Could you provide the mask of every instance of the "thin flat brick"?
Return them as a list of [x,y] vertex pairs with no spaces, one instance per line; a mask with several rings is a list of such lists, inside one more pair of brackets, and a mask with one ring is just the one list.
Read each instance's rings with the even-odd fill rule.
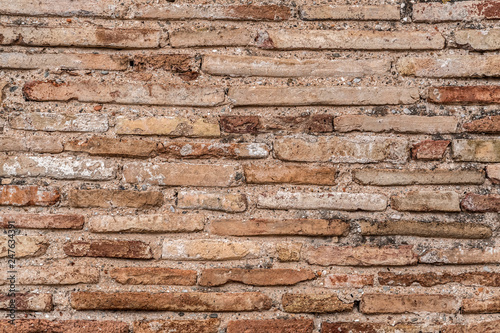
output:
[[28,149],[25,139],[21,138],[17,138],[12,136],[0,136],[0,151],[2,152],[17,151],[27,151]]
[[61,139],[54,136],[48,136],[36,134],[29,137],[27,144],[29,150],[34,153],[48,153],[57,154],[63,152],[64,148],[63,144]]
[[392,20],[400,20],[400,6],[394,5],[332,5],[309,5],[300,7],[300,16],[302,20],[310,21],[317,20]]
[[125,285],[177,285],[190,286],[196,284],[197,275],[196,271],[156,267],[125,267],[121,268],[115,268],[110,271],[110,276],[119,283]]
[[135,333],[147,333],[170,332],[199,333],[219,333],[220,319],[211,318],[204,320],[161,320],[139,321],[134,322],[133,331]]
[[22,258],[37,257],[43,255],[46,251],[49,246],[46,238],[42,236],[23,236],[19,235],[14,237],[15,245],[12,245],[13,243],[11,238],[7,236],[0,236],[0,258],[8,257],[8,255],[13,253],[8,250],[13,250],[12,246],[15,246],[15,258]]
[[[14,297],[15,301],[15,309],[18,311],[28,311],[45,312],[49,312],[53,310],[52,298],[52,294],[24,293],[18,293],[16,292]],[[12,297],[7,294],[0,294],[0,309],[5,310],[9,310],[12,306],[10,304]]]
[[285,242],[276,244],[275,250],[277,258],[280,262],[295,262],[300,261],[303,244],[299,242]]
[[462,313],[467,314],[495,313],[500,313],[500,297],[491,297],[493,298],[484,299],[472,298],[462,300]]
[[371,323],[349,322],[337,322],[331,323],[327,322],[323,322],[321,326],[321,333],[363,333],[367,332],[374,333],[398,333],[402,332],[407,333],[417,333],[428,332],[437,333],[441,332],[442,326],[433,327],[409,324],[399,324],[393,325],[385,323]]
[[65,132],[104,132],[108,130],[108,120],[107,115],[95,114],[86,114],[84,113],[72,115],[67,115],[56,113],[24,113],[16,115],[9,118],[9,125],[15,129],[35,131],[43,131],[52,132],[56,131]]
[[461,206],[464,210],[472,212],[500,212],[500,194],[495,194],[481,195],[472,193],[468,193],[461,203]]
[[444,273],[437,273],[431,272],[411,274],[397,274],[390,272],[378,272],[378,280],[380,285],[399,286],[411,286],[416,283],[424,287],[430,287],[438,285],[443,285],[451,283],[456,283],[465,286],[489,286],[496,287],[500,286],[500,273],[478,272],[454,273],[442,272]]
[[192,214],[166,213],[167,214],[144,215],[146,214],[136,215],[109,215],[91,216],[89,219],[89,228],[91,232],[104,233],[129,232],[154,233],[165,233],[188,232],[193,232],[203,230],[205,217],[201,214]]
[[245,179],[247,184],[273,184],[318,185],[335,185],[337,169],[332,167],[326,166],[280,165],[256,164],[249,164],[244,166]]
[[319,294],[284,294],[282,298],[282,304],[284,312],[299,313],[331,313],[352,311],[353,307],[353,303],[346,303],[340,300],[337,295]]
[[438,248],[434,249],[430,248],[425,250],[419,257],[419,263],[428,264],[446,264],[459,265],[482,264],[497,264],[500,260],[500,251],[496,248],[489,247],[479,248],[472,248],[458,247],[449,249],[443,248]]
[[409,245],[402,245],[398,247],[384,246],[386,247],[360,246],[355,247],[349,246],[321,246],[316,248],[312,247],[306,250],[304,255],[305,259],[309,264],[325,266],[335,265],[336,266],[399,266],[416,265],[418,261],[418,255],[412,251],[413,246]]
[[147,158],[156,154],[158,145],[156,142],[143,140],[102,137],[92,137],[85,140],[75,140],[69,141],[64,144],[64,151],[80,152],[84,152],[90,155],[115,156],[120,157],[130,157]]
[[500,116],[488,116],[483,118],[469,122],[463,124],[463,129],[468,132],[479,133],[500,133]]
[[225,100],[224,92],[221,88],[171,86],[155,84],[148,85],[133,83],[113,84],[87,81],[85,80],[78,82],[57,83],[54,81],[33,81],[26,83],[23,89],[23,94],[27,100],[36,101],[65,101],[76,100],[80,102],[125,104],[139,105],[143,104],[154,105],[183,106],[202,106],[206,107],[219,105]]
[[173,240],[165,239],[163,243],[162,255],[162,259],[173,260],[227,260],[246,259],[259,258],[263,253],[262,247],[257,243],[249,241],[233,241],[222,239],[217,240],[209,239],[203,239],[189,240],[177,239]]
[[194,55],[174,53],[172,54],[137,54],[132,57],[133,61],[133,68],[137,71],[159,70],[158,69],[169,71],[176,73],[189,73],[198,72],[200,67],[200,61]]
[[407,295],[395,295],[373,294],[363,294],[360,306],[360,311],[365,314],[379,314],[392,313],[396,314],[407,313],[431,312],[446,313],[458,313],[460,305],[459,302],[455,297],[446,295],[417,294]]
[[274,193],[261,193],[258,198],[257,203],[257,208],[276,209],[303,209],[307,210],[314,209],[338,210],[349,211],[384,211],[387,206],[387,198],[383,195],[378,194],[360,193],[328,192],[317,193],[305,192],[292,192],[278,191]]
[[345,115],[334,118],[334,129],[338,132],[349,132],[353,131],[370,132],[386,132],[409,133],[424,133],[428,134],[453,133],[457,132],[458,121],[456,117],[442,116],[435,116],[431,117],[423,116],[408,116],[404,115],[396,116],[387,116],[377,117],[361,115]]
[[419,92],[417,88],[381,87],[326,87],[233,87],[229,88],[228,97],[231,102],[236,106],[302,106],[325,105],[390,105],[411,104],[416,103],[419,99]]
[[222,312],[259,311],[271,309],[271,299],[267,296],[258,292],[228,293],[174,292],[159,293],[137,292],[117,292],[113,293],[95,292],[75,292],[71,294],[71,306],[77,310],[131,310],[154,311],[178,311],[201,312]]
[[440,191],[436,192],[428,191],[412,191],[397,195],[391,197],[391,207],[398,211],[429,212],[460,212],[460,201],[458,193],[450,191]]
[[196,120],[192,121],[186,118],[178,117],[158,117],[131,119],[124,117],[117,117],[116,121],[115,132],[118,134],[145,135],[160,135],[176,137],[184,136],[189,137],[220,137],[219,123],[215,123],[209,122],[202,118],[197,118]]
[[241,134],[246,133],[257,134],[255,133],[278,132],[282,131],[287,132],[312,133],[328,133],[333,132],[333,116],[326,114],[305,114],[297,116],[276,116],[269,118],[265,118],[257,116],[221,116],[220,121],[221,131],[228,133],[237,133]]
[[429,94],[428,101],[439,104],[500,104],[500,87],[496,86],[451,86],[449,87],[431,87],[428,92]]
[[256,35],[253,31],[242,28],[238,28],[234,29],[217,29],[212,31],[208,30],[188,30],[169,33],[169,39],[171,47],[176,48],[199,47],[233,46],[251,46],[255,44],[255,39]]
[[361,169],[353,171],[353,178],[358,182],[364,185],[387,186],[422,185],[446,185],[455,184],[459,185],[466,184],[472,184],[479,185],[484,183],[485,175],[483,171],[461,170],[414,170],[382,169]]
[[86,218],[82,215],[70,214],[40,214],[10,213],[0,214],[0,228],[8,228],[9,222],[14,222],[15,228],[32,229],[82,229]]
[[177,205],[179,208],[192,209],[203,209],[228,212],[233,213],[244,212],[247,208],[248,205],[246,195],[242,194],[214,192],[194,191],[179,191],[177,198]]
[[15,3],[8,0],[0,0],[0,14],[11,15],[34,16],[58,16],[69,17],[73,16],[92,17],[113,17],[120,16],[125,9],[124,7],[119,6],[118,7],[114,1],[105,0],[107,1],[91,0],[81,2],[77,2],[70,0],[59,0],[56,2],[49,0],[20,0]]
[[[45,285],[49,286],[64,285],[91,284],[96,284],[99,282],[100,274],[98,268],[87,265],[77,265],[73,266],[69,264],[58,263],[57,261],[45,265],[25,266],[20,267],[16,274],[16,283],[23,285]],[[5,272],[6,277],[9,275]]]
[[223,158],[240,159],[259,159],[268,157],[270,150],[268,146],[264,143],[234,143],[212,142],[165,142],[159,149],[160,156],[166,158],[191,159]]
[[452,141],[452,156],[455,161],[470,162],[500,162],[500,140],[496,139],[459,139]]
[[496,184],[500,184],[500,164],[494,164],[492,165],[488,165],[486,168],[487,176],[491,181],[492,183]]
[[330,274],[325,277],[324,282],[324,287],[333,289],[354,288],[362,288],[368,286],[373,286],[374,282],[374,275],[346,274]]
[[50,189],[44,190],[36,186],[22,186],[8,185],[0,187],[0,206],[51,206],[56,204],[60,198],[60,192],[56,189]]
[[490,19],[500,19],[500,2],[495,0],[487,0],[483,1],[468,1],[448,3],[416,3],[413,7],[413,22],[437,22],[460,21],[466,21]]
[[203,269],[197,284],[208,287],[219,286],[232,282],[242,283],[246,285],[265,286],[287,286],[294,285],[300,282],[314,279],[316,276],[313,271],[309,270],[277,269],[251,269],[229,268],[219,268],[215,269]]
[[68,199],[70,207],[83,208],[95,207],[100,208],[121,207],[140,208],[148,208],[162,205],[164,201],[163,193],[155,191],[112,190],[97,189],[95,190],[70,190]]
[[101,320],[97,321],[85,320],[55,320],[55,321],[43,319],[15,319],[15,325],[13,325],[7,320],[0,320],[0,331],[4,333],[17,333],[21,332],[25,333],[54,332],[52,333],[61,332],[84,333],[95,332],[118,333],[129,333],[129,326],[126,322]]
[[142,241],[130,241],[108,240],[94,240],[90,241],[84,241],[68,242],[64,245],[63,249],[66,255],[76,257],[103,257],[116,258],[139,259],[150,259],[153,257],[151,247]]
[[314,323],[312,319],[269,319],[267,320],[245,320],[229,321],[227,328],[227,333],[239,333],[243,332],[248,333],[259,333],[263,332],[270,333],[312,333],[314,328]]
[[494,321],[485,321],[478,323],[473,323],[461,325],[449,325],[442,328],[442,333],[460,333],[477,332],[492,333],[496,332],[500,330],[500,320]]
[[411,149],[411,155],[413,159],[432,160],[438,160],[443,158],[445,152],[448,146],[450,145],[451,141],[447,140],[424,140],[414,145]]
[[220,115],[220,127],[223,132],[230,133],[244,134],[245,133],[253,133],[251,134],[257,133],[259,128],[260,122],[260,116],[230,116]]
[[490,29],[486,30],[459,30],[455,32],[455,43],[464,48],[479,51],[494,51],[500,49],[500,29]]

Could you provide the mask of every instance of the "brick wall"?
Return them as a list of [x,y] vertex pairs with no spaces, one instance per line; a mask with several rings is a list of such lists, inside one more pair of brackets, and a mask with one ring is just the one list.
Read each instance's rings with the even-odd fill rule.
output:
[[[156,0],[0,0],[0,224],[6,232],[0,235],[1,332],[109,332],[294,333],[500,332],[500,248],[498,244],[500,185],[500,1],[404,1],[400,0],[350,1],[256,1],[252,2]],[[16,325],[9,324],[9,225],[20,231],[15,237]]]

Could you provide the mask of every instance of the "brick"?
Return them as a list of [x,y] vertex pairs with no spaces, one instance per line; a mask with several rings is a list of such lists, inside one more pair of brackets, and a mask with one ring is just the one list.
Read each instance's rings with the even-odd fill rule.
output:
[[224,29],[208,30],[202,29],[189,31],[189,30],[173,32],[169,34],[169,39],[171,47],[176,48],[199,47],[232,46],[250,46],[255,44],[254,40],[256,36],[254,32],[243,28],[236,28],[234,29]]
[[[58,263],[57,261],[44,265],[24,266],[16,272],[16,283],[23,285],[46,285],[50,286],[59,285],[96,284],[99,282],[100,274],[99,269],[91,266],[78,265],[72,266],[69,264]],[[7,278],[8,274],[9,273],[5,272],[5,278]]]
[[26,143],[24,139],[22,139],[10,136],[0,136],[0,151],[4,152],[15,151],[27,151],[28,149],[26,145]]
[[436,185],[459,184],[474,184],[479,185],[484,183],[485,177],[484,172],[480,171],[466,170],[428,170],[422,169],[418,170],[378,169],[359,169],[353,171],[353,178],[358,182],[364,185],[387,186],[422,185]]
[[427,222],[400,220],[382,221],[378,222],[360,221],[361,235],[378,236],[404,235],[424,237],[455,238],[470,238],[474,239],[489,238],[493,235],[490,227],[486,225],[472,223],[452,222],[441,222],[437,221]]
[[489,321],[477,323],[473,323],[461,325],[450,325],[443,327],[442,333],[459,333],[476,332],[493,333],[500,330],[500,321],[496,320],[497,321]]
[[440,332],[441,326],[435,327],[422,327],[421,325],[403,324],[398,324],[394,325],[383,323],[370,323],[348,322],[337,322],[331,323],[323,321],[321,333],[363,333],[367,332],[374,333],[398,333],[402,332],[409,333],[419,333],[426,332],[431,333],[436,333]]
[[479,133],[500,133],[500,116],[490,116],[469,122],[463,124],[463,129],[468,132]]
[[56,189],[50,189],[44,190],[36,186],[22,186],[8,185],[0,187],[0,206],[51,206],[57,203],[60,198],[60,192]]
[[404,115],[396,116],[387,116],[377,117],[361,115],[345,115],[334,118],[334,126],[336,132],[349,132],[353,131],[370,132],[387,132],[410,133],[425,133],[429,134],[450,133],[456,133],[458,124],[457,118],[446,116],[435,116],[431,117],[423,116],[408,116]]
[[13,53],[2,53],[0,56],[0,68],[9,69],[35,69],[56,68],[74,70],[88,69],[117,71],[126,70],[128,67],[128,59],[124,56],[101,54],[69,54],[65,53],[57,54],[35,54]]
[[262,332],[271,333],[311,333],[314,328],[314,323],[312,319],[269,319],[267,320],[245,320],[229,321],[227,328],[227,333],[238,333],[242,332],[249,333],[258,333]]
[[114,5],[114,1],[99,1],[93,0],[82,2],[75,2],[71,0],[60,0],[55,3],[49,0],[20,0],[15,4],[7,0],[0,0],[0,14],[11,15],[34,16],[63,16],[106,17],[113,17],[121,15],[125,8]]
[[[15,293],[15,309],[18,311],[28,311],[45,312],[49,312],[53,310],[52,298],[52,294],[24,293]],[[10,302],[12,298],[6,294],[0,294],[0,309],[5,310],[10,310]]]
[[325,277],[324,282],[324,287],[327,288],[337,289],[348,288],[362,288],[368,286],[373,286],[374,282],[374,275],[346,274],[330,274]]
[[247,133],[257,133],[259,126],[259,116],[224,116],[220,115],[220,127],[223,132],[230,133],[236,133],[240,134]]
[[305,136],[297,137],[285,136],[275,140],[274,145],[274,149],[276,158],[286,161],[307,162],[360,163],[368,163],[385,161],[390,162],[402,162],[407,160],[407,140],[362,136],[358,136],[354,138],[348,138],[329,136]]
[[324,266],[336,265],[337,266],[397,266],[416,265],[418,260],[417,256],[412,250],[412,245],[402,245],[398,247],[384,246],[386,247],[364,246],[321,246],[316,248],[311,247],[306,250],[304,255],[306,260],[309,264],[314,264]]
[[160,45],[161,31],[150,29],[128,29],[116,28],[110,29],[101,27],[89,26],[76,28],[64,27],[15,26],[11,27],[2,27],[2,33],[3,37],[0,41],[0,45],[10,45],[19,44],[25,46],[50,46],[57,47],[61,46],[70,47],[99,47],[125,49],[158,48]]
[[500,29],[491,29],[487,30],[459,30],[455,32],[455,43],[462,47],[473,50],[480,51],[494,51],[500,49]]
[[277,244],[276,245],[275,249],[277,258],[281,262],[295,262],[300,261],[303,244],[298,242],[286,242]]
[[425,287],[429,287],[451,283],[457,283],[464,286],[490,286],[495,287],[500,286],[500,273],[477,272],[455,273],[446,273],[448,272],[438,273],[431,272],[412,274],[397,274],[390,272],[378,272],[378,280],[380,285],[401,286],[411,286],[415,283],[417,283],[421,286]]
[[247,184],[286,184],[305,185],[309,184],[316,185],[335,185],[337,169],[332,167],[324,166],[281,165],[255,164],[249,164],[244,166],[245,179]]
[[217,333],[220,323],[220,319],[211,318],[204,320],[164,320],[134,321],[133,332],[138,333],[147,333],[170,332],[199,333]]
[[241,283],[246,285],[263,286],[287,286],[294,285],[300,282],[314,279],[315,275],[313,271],[309,270],[277,269],[251,269],[229,268],[218,268],[216,269],[204,269],[201,273],[198,283],[199,285],[208,287],[219,286],[232,282]]
[[240,133],[238,134],[249,133],[254,134],[264,132],[275,132],[280,131],[306,133],[326,133],[333,132],[333,116],[325,114],[304,114],[306,115],[294,116],[277,116],[265,119],[258,116],[221,116],[220,119],[221,131],[228,133]]
[[270,150],[268,146],[264,143],[229,143],[217,142],[164,142],[159,151],[161,157],[170,158],[189,159],[194,158],[198,159],[217,158],[248,159],[258,159],[268,157]]
[[12,238],[8,236],[0,236],[0,258],[8,257],[9,253],[9,249],[14,249],[11,247],[15,246],[15,258],[21,258],[36,257],[44,255],[49,245],[46,239],[42,236],[14,236],[14,242],[12,242]]
[[419,99],[419,94],[418,89],[414,88],[380,87],[365,87],[361,88],[347,87],[237,87],[230,87],[228,94],[229,100],[236,106],[302,106],[325,105],[390,105],[411,104],[416,103]]
[[196,284],[197,275],[197,271],[155,267],[125,267],[121,268],[115,268],[110,271],[110,276],[120,284],[129,285],[179,285],[188,286]]
[[56,137],[52,136],[44,136],[35,134],[29,138],[27,145],[28,149],[32,152],[37,153],[51,153],[55,154],[63,152],[64,148],[63,145],[62,140]]
[[232,165],[210,164],[165,163],[134,162],[123,165],[123,178],[125,182],[132,183],[145,183],[153,185],[176,186],[195,186],[218,187],[227,187],[238,186],[242,184],[243,173],[239,166]]
[[177,205],[179,208],[192,209],[201,209],[221,211],[232,213],[244,212],[247,208],[247,197],[243,194],[214,192],[194,191],[179,191],[177,198]]
[[391,206],[394,210],[401,211],[426,212],[460,212],[460,201],[458,193],[449,191],[440,191],[436,192],[428,191],[411,191],[403,194],[397,195],[391,197]]
[[133,83],[113,84],[94,82],[85,80],[77,82],[57,83],[54,81],[33,81],[26,83],[23,89],[23,94],[27,100],[36,101],[65,101],[76,100],[80,102],[107,103],[141,105],[141,104],[179,106],[202,106],[206,107],[219,105],[225,100],[224,91],[218,88],[200,87],[191,87],[171,86],[155,84],[146,85]]
[[60,157],[40,155],[34,156],[27,156],[8,156],[0,157],[0,176],[7,177],[46,177],[59,179],[106,180],[114,179],[116,176],[116,167],[113,162],[97,159],[89,159],[73,157]]
[[17,333],[19,332],[28,333],[51,332],[49,333],[63,332],[82,333],[95,332],[118,333],[129,333],[129,326],[126,322],[112,321],[108,321],[104,320],[100,321],[82,320],[58,320],[54,321],[43,319],[15,319],[15,325],[13,325],[7,320],[0,320],[0,331],[4,333]]
[[110,232],[130,232],[153,233],[176,232],[193,232],[203,230],[205,218],[202,214],[190,214],[168,213],[170,214],[140,215],[109,215],[91,216],[89,219],[89,228],[91,232],[105,233]]
[[496,184],[500,184],[500,164],[495,164],[493,165],[488,165],[486,168],[487,176],[491,181],[492,183]]
[[396,314],[407,313],[429,312],[448,313],[458,313],[460,305],[458,301],[455,297],[446,295],[419,294],[405,295],[371,294],[363,294],[360,306],[360,311],[365,314],[379,314],[392,313]]
[[83,208],[95,207],[98,208],[122,207],[139,208],[148,208],[162,205],[164,201],[163,193],[155,191],[112,190],[97,189],[95,190],[70,190],[68,199],[70,207]]
[[411,155],[413,159],[432,160],[437,160],[443,158],[445,152],[448,146],[450,145],[451,141],[447,140],[424,140],[414,145],[411,149]]
[[333,6],[329,5],[310,5],[306,6],[302,6],[300,10],[300,18],[307,21],[318,20],[400,20],[400,7],[396,5],[337,5]]
[[188,240],[178,239],[171,240],[167,239],[163,241],[162,259],[171,260],[226,260],[247,259],[258,258],[263,254],[262,247],[257,243],[246,241],[232,241],[224,239],[217,240],[207,239],[202,239]]
[[214,75],[245,76],[274,77],[323,77],[380,75],[388,72],[390,68],[390,62],[387,60],[338,60],[308,59],[304,60],[294,59],[281,59],[269,57],[247,56],[204,55],[202,65],[202,71],[209,74]]
[[271,235],[290,236],[345,236],[349,230],[349,223],[336,219],[252,219],[248,220],[228,219],[223,220],[217,220],[211,221],[209,228],[210,233],[218,235],[243,236],[267,236]]
[[500,162],[500,140],[490,139],[460,139],[452,141],[452,156],[454,160],[458,161],[483,162]]
[[32,229],[82,229],[85,221],[84,215],[68,214],[36,214],[14,213],[6,213],[0,215],[0,228],[8,228],[9,222],[14,222],[15,228]]
[[354,30],[307,30],[308,38],[303,38],[303,31],[297,30],[269,30],[259,32],[256,42],[258,47],[265,49],[285,50],[306,49],[314,49],[329,50],[333,49],[346,50],[424,50],[443,49],[445,45],[445,39],[439,32],[407,31],[376,31]]
[[451,264],[455,265],[476,264],[494,264],[500,261],[500,252],[498,249],[489,247],[479,248],[472,248],[458,247],[453,249],[439,248],[434,249],[430,248],[425,250],[419,257],[419,262],[425,264]]
[[181,73],[198,72],[200,67],[200,61],[196,57],[186,54],[137,54],[133,56],[133,65],[135,70],[140,71],[156,70],[160,69],[177,73]]
[[461,206],[464,210],[472,212],[500,212],[500,194],[495,194],[481,195],[472,193],[468,193],[461,203]]
[[93,155],[113,156],[124,157],[135,157],[146,158],[152,156],[154,156],[157,151],[157,143],[152,141],[139,140],[133,139],[112,138],[104,137],[92,137],[85,140],[75,140],[69,141],[64,144],[64,151],[83,152]]
[[257,208],[274,209],[306,209],[304,210],[318,209],[350,211],[384,211],[387,206],[387,198],[383,195],[378,194],[360,193],[328,192],[311,193],[301,192],[292,192],[278,191],[274,193],[261,193],[258,198],[257,203]]
[[282,301],[283,311],[294,313],[331,313],[352,311],[353,307],[353,303],[345,303],[339,299],[337,295],[319,294],[283,294]]
[[436,22],[459,21],[467,21],[489,19],[500,19],[500,2],[493,0],[488,0],[484,1],[468,1],[449,3],[416,3],[413,7],[413,21],[418,22]]
[[410,57],[400,58],[397,63],[397,69],[401,75],[421,77],[443,78],[466,77],[496,77],[500,76],[500,56],[449,56],[437,58],[433,57]]
[[428,100],[431,102],[441,104],[496,104],[500,103],[500,87],[494,86],[467,86],[463,87],[457,86],[452,86],[448,87],[437,87],[429,88],[429,95]]
[[113,293],[95,292],[75,292],[71,294],[71,305],[74,309],[81,310],[129,310],[162,311],[211,312],[225,312],[256,311],[267,310],[271,308],[271,299],[267,296],[258,292],[229,293],[175,292],[158,293],[140,292],[117,292]]
[[209,122],[202,118],[198,118],[193,122],[186,118],[178,117],[158,117],[131,119],[124,117],[117,117],[116,121],[115,132],[119,134],[148,135],[162,135],[176,137],[182,136],[191,137],[219,137],[220,133],[219,124]]
[[104,132],[108,130],[108,120],[107,115],[93,114],[84,114],[67,115],[56,113],[24,113],[10,117],[9,120],[9,125],[15,129],[35,131],[44,131],[51,132],[55,131],[68,132]]
[[149,245],[141,241],[131,241],[109,240],[94,240],[90,241],[71,241],[66,243],[63,248],[66,255],[76,257],[102,257],[117,258],[140,259],[149,259],[153,258],[152,251]]
[[467,314],[495,313],[500,313],[500,299],[497,297],[486,299],[480,299],[474,298],[464,299],[462,302],[462,313]]

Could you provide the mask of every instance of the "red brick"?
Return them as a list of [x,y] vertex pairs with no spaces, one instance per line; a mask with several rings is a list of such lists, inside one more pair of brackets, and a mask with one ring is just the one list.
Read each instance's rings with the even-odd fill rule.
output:
[[84,224],[85,219],[83,215],[63,214],[44,215],[42,214],[15,214],[4,214],[0,215],[0,227],[7,228],[8,222],[13,221],[16,228],[37,229],[82,229]]
[[267,320],[245,320],[229,321],[227,329],[227,333],[260,333],[264,332],[269,333],[311,333],[314,328],[314,323],[312,319],[271,319]]
[[95,240],[93,241],[84,241],[68,242],[64,245],[63,249],[66,255],[78,257],[104,257],[117,258],[140,259],[149,259],[153,258],[152,251],[149,245],[141,241],[135,241],[103,240]]
[[500,116],[490,116],[469,122],[463,124],[463,128],[468,132],[479,133],[500,133]]
[[443,158],[446,148],[450,145],[451,141],[447,140],[424,140],[412,146],[411,153],[413,159],[434,160]]
[[40,189],[38,186],[17,186],[12,185],[8,186],[0,186],[0,206],[51,206],[55,204],[59,201],[60,197],[59,191],[57,189],[45,190]]
[[470,193],[462,200],[461,205],[464,210],[472,212],[500,212],[500,194],[494,194],[482,195]]
[[448,87],[435,87],[429,88],[429,101],[434,103],[443,104],[496,104],[500,103],[500,87],[496,86],[452,86]]
[[121,268],[115,268],[110,271],[110,276],[120,284],[133,285],[185,285],[187,286],[196,284],[197,275],[196,271],[156,267],[125,267]]
[[460,306],[459,302],[455,297],[446,295],[417,294],[405,295],[371,294],[363,294],[360,306],[360,311],[365,314],[386,314],[391,313],[395,314],[424,312],[453,313],[457,313]]
[[352,311],[353,307],[353,303],[345,303],[339,299],[337,295],[321,294],[284,294],[282,298],[282,304],[284,312],[299,313],[331,313]]
[[500,184],[500,164],[494,164],[492,165],[488,165],[486,168],[488,178],[490,179],[492,183],[496,184]]
[[253,134],[258,133],[286,131],[284,132],[315,133],[324,133],[333,132],[333,116],[325,114],[315,114],[311,115],[307,114],[306,115],[294,116],[279,116],[267,118],[256,116],[221,116],[220,121],[222,131],[228,133],[249,133]]
[[[44,312],[48,312],[52,311],[53,307],[52,300],[52,294],[23,293],[15,293],[15,307],[17,311],[29,311]],[[0,294],[0,309],[5,310],[9,309],[10,300],[13,298],[7,294]]]
[[322,328],[321,333],[402,333],[406,333],[441,332],[438,330],[442,327],[437,327],[436,331],[431,328],[427,327],[423,327],[419,325],[405,324],[400,324],[392,325],[385,323],[370,323],[348,322],[333,322],[335,323],[322,322]]
[[103,208],[118,207],[143,208],[148,208],[162,205],[164,200],[162,192],[150,191],[116,190],[96,189],[94,190],[71,190],[68,198],[70,207],[84,208],[93,207]]
[[467,333],[472,332],[491,333],[495,333],[500,331],[500,319],[495,321],[489,321],[477,323],[473,323],[461,325],[451,325],[443,327],[442,333]]
[[329,166],[312,166],[277,164],[273,165],[265,164],[249,164],[244,166],[245,177],[247,184],[285,184],[306,185],[310,184],[317,185],[331,185],[335,184],[337,169]]
[[500,297],[496,296],[491,298],[485,299],[474,298],[464,299],[462,302],[462,313],[467,314],[495,313],[500,313]]
[[210,287],[223,285],[230,282],[239,282],[247,285],[266,286],[279,286],[292,285],[315,278],[315,274],[310,270],[275,269],[251,269],[229,268],[218,268],[216,269],[206,269],[202,271],[199,279],[198,284],[202,286],[206,286]]
[[7,320],[0,320],[0,332],[5,333],[39,333],[43,332],[50,333],[62,333],[64,332],[79,333],[100,332],[105,333],[129,333],[129,326],[127,323],[118,321],[102,321],[80,320],[72,320],[54,321],[42,319],[15,319],[15,325],[10,324]]
[[259,116],[221,116],[220,121],[221,131],[228,133],[236,133],[240,134],[247,133],[257,133],[259,125]]
[[134,322],[134,333],[158,333],[165,332],[163,333],[171,332],[194,333],[219,333],[220,319],[211,318],[206,320],[164,320],[138,321]]
[[390,272],[378,272],[378,278],[379,284],[383,285],[398,286],[410,286],[416,283],[424,287],[429,287],[451,283],[457,283],[464,286],[485,286],[500,287],[500,273],[479,272],[451,273],[446,272],[440,273],[431,272],[410,274],[398,274]]
[[330,274],[325,277],[325,281],[324,286],[326,288],[338,289],[343,288],[362,288],[366,286],[373,286],[374,282],[374,275],[345,274]]

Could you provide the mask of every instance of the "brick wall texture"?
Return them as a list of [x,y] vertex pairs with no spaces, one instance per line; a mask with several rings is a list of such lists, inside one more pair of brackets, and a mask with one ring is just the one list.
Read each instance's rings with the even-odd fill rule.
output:
[[[170,332],[203,333],[431,333],[500,332],[500,0],[254,0],[0,0],[0,228],[0,333],[165,333]],[[12,239],[15,243],[15,277],[9,271]],[[16,304],[14,325],[8,322],[12,301]],[[17,293],[8,294],[14,280]]]

